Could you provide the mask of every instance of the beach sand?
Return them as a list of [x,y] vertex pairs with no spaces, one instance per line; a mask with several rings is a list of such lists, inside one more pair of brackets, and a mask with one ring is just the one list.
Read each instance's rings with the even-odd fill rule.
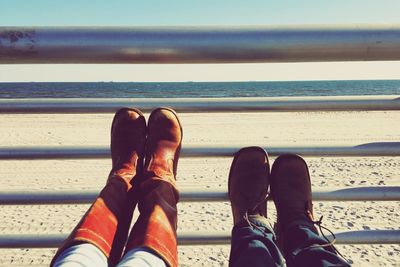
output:
[[[234,114],[230,113],[180,114],[184,130],[184,145],[233,145],[238,146],[257,145],[265,147],[272,146],[355,145],[382,141],[391,142],[400,141],[400,112],[394,111],[370,112],[340,112],[246,113]],[[11,114],[2,114],[0,118],[0,146],[108,146],[112,114]],[[62,190],[101,189],[107,177],[111,163],[109,159],[73,160],[38,160],[28,161],[0,160],[0,190]],[[358,186],[400,186],[400,157],[306,157],[314,190]],[[375,229],[400,229],[400,201],[390,201],[384,202],[368,201],[364,202],[314,202],[314,212],[317,217],[324,215],[324,225],[335,232]],[[15,206],[0,206],[0,234],[46,234],[69,233],[87,209],[89,205],[40,205],[28,206],[19,205]],[[181,158],[178,168],[178,184],[180,188],[226,189],[231,158]],[[180,231],[231,231],[232,219],[229,203],[225,202],[211,203],[178,203],[179,220],[178,225]],[[338,250],[356,266],[400,266],[400,245],[337,245]],[[215,246],[179,246],[179,266],[228,266],[229,245]],[[0,266],[47,266],[56,249],[0,249]],[[274,203],[268,202],[268,214],[272,224],[275,219]]]

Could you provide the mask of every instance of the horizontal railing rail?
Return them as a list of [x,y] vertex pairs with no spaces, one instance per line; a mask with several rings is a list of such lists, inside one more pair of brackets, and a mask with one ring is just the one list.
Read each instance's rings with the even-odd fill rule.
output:
[[[265,147],[270,156],[275,156],[288,153],[298,154],[304,156],[325,156],[323,157],[346,156],[400,156],[400,142],[377,142],[375,143],[370,143],[354,146],[318,146],[302,147],[298,146],[288,147],[284,146],[278,147]],[[0,160],[33,159],[77,159],[110,158],[110,153],[109,148],[105,147],[69,147],[64,146],[60,147],[0,147]],[[202,146],[186,146],[182,148],[181,157],[231,157],[243,146],[214,146],[210,147]]]
[[[336,233],[336,244],[400,244],[400,230],[363,230],[361,231],[351,231]],[[44,234],[40,235],[17,234],[11,235],[0,235],[0,248],[50,248],[59,247],[67,237],[67,235],[61,234]],[[220,233],[216,234],[208,232],[199,233],[199,232],[194,233],[190,232],[178,232],[178,245],[226,245],[230,243],[230,233]],[[331,235],[326,237],[332,239]]]
[[[400,244],[400,230],[364,230],[362,231],[352,231],[340,232],[335,234],[336,240],[335,244]],[[178,234],[178,245],[217,245],[230,244],[231,237],[231,233],[218,234],[202,233],[195,233],[197,234],[183,232],[182,234]],[[327,235],[328,240],[332,240],[332,235]]]
[[[33,205],[44,204],[48,205],[61,204],[87,204],[92,203],[99,194],[99,190],[92,190],[70,191],[63,190],[61,191],[0,191],[0,205]],[[400,186],[370,186],[368,187],[359,187],[332,189],[320,191],[317,190],[313,192],[313,201],[396,201],[400,200]],[[180,202],[204,202],[229,201],[228,194],[225,190],[221,190],[187,189],[180,191]]]
[[[0,27],[0,64],[97,63],[227,63],[353,61],[400,60],[400,25],[380,26],[268,27],[96,27]],[[121,107],[130,106],[139,108],[146,112],[160,106],[169,106],[180,112],[237,112],[282,111],[345,111],[400,110],[400,96],[387,96],[300,97],[255,98],[153,99],[0,99],[0,114],[24,113],[99,113],[114,112]],[[400,142],[382,142],[351,146],[285,147],[266,147],[271,156],[287,153],[294,153],[306,156],[400,156]],[[0,205],[75,204],[89,204],[96,198],[98,191],[0,191]],[[1,147],[0,159],[36,159],[109,158],[109,149],[102,147]],[[312,196],[314,201],[400,201],[400,187],[394,186],[343,188],[326,191],[315,191]],[[400,230],[370,230],[362,231],[341,232],[336,234],[338,244],[400,244]],[[63,234],[51,235],[24,235],[0,235],[0,248],[36,248],[59,247],[67,236]],[[177,242],[181,245],[207,245],[230,244],[230,233],[179,233]],[[240,147],[226,146],[214,147],[186,146],[181,153],[184,157],[213,157],[232,156]],[[204,201],[228,201],[227,191],[183,190],[180,195],[182,202]]]
[[400,60],[400,25],[367,26],[351,25],[347,26],[274,27],[158,27],[36,27],[0,27],[0,64],[51,63],[210,63],[272,62],[347,61],[384,60]]
[[73,98],[51,99],[0,99],[0,113],[112,113],[122,107],[135,107],[147,112],[161,106],[167,106],[172,107],[179,112],[225,112],[280,111],[358,111],[381,110],[400,110],[400,96],[396,95],[376,96],[334,96],[312,97],[257,97],[235,98],[157,98],[145,99],[141,98],[131,99],[122,98],[106,99]]

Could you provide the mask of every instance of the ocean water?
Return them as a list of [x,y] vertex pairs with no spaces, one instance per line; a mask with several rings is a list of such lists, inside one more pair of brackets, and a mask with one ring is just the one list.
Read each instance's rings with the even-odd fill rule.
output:
[[400,80],[363,80],[361,81],[293,81],[271,82],[167,82],[163,83],[157,82],[92,82],[88,83],[72,82],[55,82],[48,83],[44,82],[26,83],[0,83],[0,98],[160,98],[201,97],[263,97],[286,96],[326,96],[349,95],[400,95]]

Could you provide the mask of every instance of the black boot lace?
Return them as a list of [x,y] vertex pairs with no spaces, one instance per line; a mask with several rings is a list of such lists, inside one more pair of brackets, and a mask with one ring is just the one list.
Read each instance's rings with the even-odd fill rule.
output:
[[263,204],[267,199],[269,195],[269,192],[267,192],[265,196],[265,197],[255,204],[253,208],[247,210],[243,216],[243,218],[252,229],[256,228],[258,230],[264,233],[264,231],[263,229],[252,222],[251,221],[249,218],[249,214],[247,213],[251,212],[251,214],[255,213],[261,204]]
[[[336,237],[334,233],[329,229],[326,227],[322,225],[322,221],[323,217],[322,215],[319,220],[314,221],[313,219],[312,222],[312,223],[319,227],[319,231],[323,237],[328,243],[326,244],[321,245],[319,244],[310,246],[305,248],[306,249],[314,248],[319,247],[331,247],[333,251],[341,257],[348,263],[350,262],[338,251],[334,245],[334,244],[336,241]],[[326,236],[323,230],[325,230],[329,232],[333,239],[331,240]]]

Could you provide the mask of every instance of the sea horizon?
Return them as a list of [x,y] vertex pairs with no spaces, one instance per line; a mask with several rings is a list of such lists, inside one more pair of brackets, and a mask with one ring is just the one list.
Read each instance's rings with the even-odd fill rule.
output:
[[194,81],[184,82],[118,82],[112,81],[90,82],[4,82],[0,83],[0,98],[116,98],[177,98],[184,97],[188,98],[225,97],[263,97],[296,96],[320,96],[375,95],[400,95],[400,80],[322,80],[320,81],[259,81],[237,82],[198,82]]

